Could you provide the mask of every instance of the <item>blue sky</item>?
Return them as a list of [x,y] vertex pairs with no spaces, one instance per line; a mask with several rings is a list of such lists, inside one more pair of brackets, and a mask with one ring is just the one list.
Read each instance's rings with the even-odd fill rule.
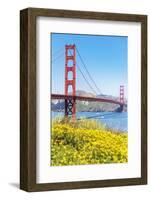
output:
[[[125,89],[125,97],[127,97],[127,58],[128,38],[125,36],[106,36],[96,35],[62,34],[52,33],[50,37],[50,44],[52,48],[52,63],[51,61],[52,67],[52,93],[64,93],[64,79],[65,57],[65,44],[75,44],[89,72],[95,81],[96,84],[103,94],[111,95],[115,96],[119,96],[119,89],[120,85],[124,85]],[[77,82],[76,86],[76,90],[84,90],[93,93],[91,89],[84,80],[81,74],[77,68],[76,77]],[[76,60],[77,64],[85,75],[90,83],[96,91],[97,94],[98,92],[93,84],[87,75],[82,63],[78,55],[76,53]]]

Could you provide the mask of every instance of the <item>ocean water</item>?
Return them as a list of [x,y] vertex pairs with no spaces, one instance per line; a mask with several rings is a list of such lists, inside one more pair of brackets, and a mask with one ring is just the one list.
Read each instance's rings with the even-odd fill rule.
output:
[[[76,118],[78,119],[82,117],[83,118],[91,119],[100,121],[103,124],[108,128],[115,131],[128,131],[128,119],[127,112],[95,112],[77,112],[76,114]],[[52,112],[51,117],[52,115],[52,119],[59,116],[63,116],[65,114],[62,112]]]

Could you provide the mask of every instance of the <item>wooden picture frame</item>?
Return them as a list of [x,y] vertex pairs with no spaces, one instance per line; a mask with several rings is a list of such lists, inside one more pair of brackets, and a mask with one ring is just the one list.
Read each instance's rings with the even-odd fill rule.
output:
[[[71,189],[90,188],[94,188],[114,186],[139,185],[147,184],[147,15],[123,14],[114,13],[92,12],[84,11],[62,10],[49,9],[33,8],[28,8],[20,11],[20,17],[20,189],[31,192],[36,191],[59,190]],[[75,19],[83,20],[87,19],[92,20],[104,20],[125,22],[141,22],[141,178],[133,178],[102,180],[96,180],[82,181],[70,182],[48,183],[36,183],[36,20],[38,16],[51,17],[55,17]]]

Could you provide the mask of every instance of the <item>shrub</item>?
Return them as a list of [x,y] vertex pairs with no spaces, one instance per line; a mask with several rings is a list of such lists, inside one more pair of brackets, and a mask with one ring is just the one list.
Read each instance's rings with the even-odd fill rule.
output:
[[104,126],[100,123],[98,121],[81,119],[82,120],[74,120],[66,118],[60,119],[62,118],[58,118],[53,121],[52,125],[51,144],[51,165],[54,166],[73,165],[88,164],[111,163],[124,163],[128,161],[128,153],[127,148],[128,144],[128,138],[127,133],[115,133],[110,130],[106,130]]

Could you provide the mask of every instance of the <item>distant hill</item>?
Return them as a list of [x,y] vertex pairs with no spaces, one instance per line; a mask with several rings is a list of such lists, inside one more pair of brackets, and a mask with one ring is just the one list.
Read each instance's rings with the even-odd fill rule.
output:
[[[80,101],[76,101],[76,108],[77,112],[87,112],[91,111],[92,112],[101,112],[114,111],[114,112],[119,110],[119,105],[109,103],[101,102],[96,102]],[[104,98],[109,98],[114,100],[118,100],[118,98],[110,95],[105,95],[101,94],[96,96],[96,95],[87,92],[82,90],[77,90],[76,93],[76,95],[81,96],[97,97]],[[52,100],[51,107],[52,111],[64,111],[64,101],[62,100]]]
[[76,93],[77,96],[86,96],[91,97],[95,97],[97,96],[91,93],[89,93],[85,91],[81,90],[77,90]]

